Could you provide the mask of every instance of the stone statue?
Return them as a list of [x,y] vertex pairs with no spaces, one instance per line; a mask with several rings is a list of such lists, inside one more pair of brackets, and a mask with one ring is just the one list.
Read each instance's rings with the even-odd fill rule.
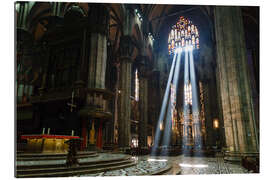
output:
[[90,136],[89,140],[90,144],[94,144],[95,142],[95,134],[94,121],[93,121],[91,130],[90,131]]

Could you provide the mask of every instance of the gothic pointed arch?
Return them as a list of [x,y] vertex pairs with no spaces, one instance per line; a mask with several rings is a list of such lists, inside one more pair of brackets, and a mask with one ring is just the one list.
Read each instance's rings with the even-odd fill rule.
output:
[[51,3],[47,2],[35,2],[31,8],[28,15],[26,20],[26,24],[29,30],[32,31],[34,30],[34,28],[37,24],[40,18],[53,15],[52,14],[52,7]]
[[77,16],[82,17],[87,15],[87,11],[79,5],[76,3],[71,3],[67,4],[67,5],[65,9],[64,14],[65,17],[71,14],[73,14]]

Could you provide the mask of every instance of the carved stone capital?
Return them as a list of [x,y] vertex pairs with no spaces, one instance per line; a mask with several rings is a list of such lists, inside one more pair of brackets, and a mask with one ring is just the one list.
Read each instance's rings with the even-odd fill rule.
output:
[[121,57],[120,58],[121,65],[123,62],[128,63],[133,63],[132,59],[130,58],[132,57],[123,56]]
[[93,3],[89,4],[88,16],[89,20],[89,28],[91,32],[97,33],[101,33],[107,35],[109,27],[109,18],[110,18],[108,9],[104,5],[97,3],[91,4]]
[[134,45],[130,36],[126,35],[127,36],[121,36],[120,41],[120,45],[119,50],[121,59],[123,57],[131,57],[133,52],[134,46]]
[[147,78],[150,74],[150,67],[149,60],[148,56],[144,56],[140,55],[136,58],[135,63],[135,65],[138,70],[139,79],[140,78]]
[[84,99],[86,95],[85,90],[84,90],[86,85],[84,81],[80,80],[76,81],[74,84],[75,96],[82,100]]

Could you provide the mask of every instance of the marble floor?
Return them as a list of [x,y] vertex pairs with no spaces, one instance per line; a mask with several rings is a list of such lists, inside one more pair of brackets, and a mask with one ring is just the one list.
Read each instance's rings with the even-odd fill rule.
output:
[[142,160],[138,162],[137,161],[137,165],[130,167],[122,169],[109,171],[99,173],[91,174],[86,174],[80,176],[134,176],[149,175],[163,169],[167,168],[168,166],[167,162],[150,162],[146,160]]
[[248,173],[248,171],[238,164],[234,164],[226,162],[224,162],[222,157],[187,157],[183,155],[178,156],[165,157],[159,156],[155,157],[149,156],[137,156],[132,157],[137,163],[137,165],[132,167],[111,171],[94,174],[88,174],[82,176],[136,176],[148,174],[148,175],[157,170],[168,167],[168,165],[172,167],[169,171],[164,174],[167,175],[187,175],[210,174],[239,174]]
[[[133,156],[132,158],[136,163],[137,165],[117,170],[108,171],[100,173],[90,174],[85,174],[80,176],[129,176],[150,175],[168,168],[168,167],[172,168],[164,174],[166,175],[185,175],[208,174],[237,174],[250,173],[239,164],[235,164],[224,162],[223,157],[220,156],[216,157],[188,157],[183,155],[177,156],[157,156],[155,157],[147,155],[145,156]],[[128,155],[120,154],[114,154],[102,153],[98,156],[89,158],[79,159],[80,162],[89,162],[93,161],[114,159],[126,157]],[[17,161],[16,164],[19,165],[43,165],[52,163],[55,164],[64,164],[66,160],[52,160],[50,161]]]
[[226,162],[224,162],[222,157],[187,157],[183,155],[178,156],[165,157],[159,156],[160,157],[143,156],[138,158],[138,161],[148,159],[157,159],[157,160],[166,162],[172,166],[171,170],[165,174],[169,175],[179,175],[177,174],[187,175],[192,174],[190,175],[201,174],[239,174],[248,173],[248,171],[240,165]]

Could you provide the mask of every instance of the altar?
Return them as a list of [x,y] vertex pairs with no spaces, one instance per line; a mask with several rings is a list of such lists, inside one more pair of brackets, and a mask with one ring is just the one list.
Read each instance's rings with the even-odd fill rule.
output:
[[23,135],[22,134],[21,139],[27,140],[27,146],[26,148],[28,152],[45,153],[66,153],[68,150],[68,144],[65,143],[65,141],[72,139],[78,139],[79,137],[80,136],[76,136],[58,135],[43,134],[39,135]]

